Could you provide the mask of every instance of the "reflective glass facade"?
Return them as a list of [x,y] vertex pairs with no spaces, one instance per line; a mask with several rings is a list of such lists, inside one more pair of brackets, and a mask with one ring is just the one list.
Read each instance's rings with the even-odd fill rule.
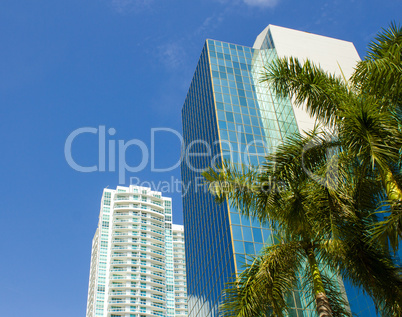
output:
[[[218,300],[225,283],[235,271],[233,250],[228,209],[227,204],[215,205],[213,197],[200,186],[201,178],[200,170],[211,165],[210,157],[193,156],[188,153],[182,163],[181,170],[184,184],[189,187],[183,199],[184,207],[184,228],[191,228],[189,232],[185,230],[186,250],[186,261],[187,279],[187,293],[190,297],[188,302],[190,307],[189,316],[201,316],[216,315]],[[212,156],[220,158],[221,149],[219,142],[217,118],[215,103],[213,93],[212,79],[207,45],[205,45],[195,72],[183,109],[183,132],[188,152],[199,153],[210,150]]]
[[[218,205],[202,185],[201,170],[227,158],[235,163],[258,165],[264,161],[264,157],[288,136],[297,133],[298,129],[290,99],[277,98],[267,84],[259,82],[264,66],[277,56],[269,32],[260,50],[213,40],[206,41],[182,110],[184,140],[186,149],[185,158],[182,163],[182,179],[188,190],[183,199],[184,221],[186,240],[187,274],[189,303],[188,308],[189,316],[216,316],[221,292],[225,284],[236,272],[240,272],[243,264],[247,261],[247,255],[256,255],[265,243],[272,243],[271,228],[261,226],[259,222],[241,216],[228,202]],[[293,307],[305,308],[308,302],[303,293],[295,291],[289,302]],[[313,311],[308,309],[303,312],[299,309],[294,309],[293,316],[314,316]]]
[[373,317],[379,316],[376,311],[374,303],[368,295],[363,293],[363,292],[355,287],[348,285],[348,283],[345,283],[348,298],[351,309],[356,316]]

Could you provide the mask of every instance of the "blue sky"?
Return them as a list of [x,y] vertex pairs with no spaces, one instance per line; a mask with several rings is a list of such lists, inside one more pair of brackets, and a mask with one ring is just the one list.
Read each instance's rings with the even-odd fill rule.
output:
[[[354,42],[362,57],[369,40],[392,20],[398,21],[402,8],[402,0],[360,1],[221,0],[186,1],[182,0],[98,0],[38,1],[3,0],[0,6],[0,61],[1,191],[3,195],[0,201],[0,315],[9,317],[32,316],[72,317],[85,315],[91,244],[91,240],[96,228],[102,189],[107,186],[114,188],[119,182],[118,173],[109,171],[86,173],[76,171],[67,164],[64,154],[65,141],[71,132],[83,127],[115,129],[114,136],[107,135],[107,140],[139,140],[150,147],[152,128],[168,128],[181,132],[181,108],[205,39],[209,38],[251,46],[256,36],[270,23]],[[169,168],[179,159],[180,142],[173,133],[162,132],[156,135],[154,155],[156,168]],[[96,135],[88,133],[79,136],[73,143],[72,151],[75,161],[84,166],[98,165],[98,140]],[[131,176],[143,181],[170,182],[180,178],[179,168],[163,173],[152,172],[150,162],[139,172],[126,175],[126,186]],[[173,192],[174,222],[182,223],[181,195]],[[139,148],[127,149],[127,163],[134,166],[141,162]]]

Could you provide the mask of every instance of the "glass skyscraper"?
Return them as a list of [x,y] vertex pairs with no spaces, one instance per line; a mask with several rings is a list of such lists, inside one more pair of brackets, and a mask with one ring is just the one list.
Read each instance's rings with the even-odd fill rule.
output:
[[[218,205],[202,185],[201,170],[229,158],[231,162],[249,165],[258,165],[264,162],[264,157],[275,150],[276,146],[289,136],[310,129],[314,124],[314,118],[310,118],[303,109],[296,108],[288,98],[279,98],[266,83],[261,83],[261,77],[265,66],[270,64],[276,57],[293,56],[303,59],[308,58],[330,72],[350,76],[359,57],[352,43],[270,25],[257,38],[253,48],[214,40],[207,40],[204,46],[189,89],[182,111],[183,135],[186,151],[181,167],[183,185],[189,188],[183,199],[184,225],[185,226],[189,316],[217,316],[221,292],[234,274],[241,271],[242,264],[247,261],[247,255],[256,255],[265,243],[272,243],[272,233],[269,227],[262,227],[260,223],[241,216],[237,210],[231,207],[229,202]],[[292,312],[293,316],[314,316],[314,312],[303,290],[295,291],[289,302],[294,308]]]
[[152,191],[148,188],[136,186],[124,187],[118,186],[116,190],[104,189],[99,218],[99,224],[93,239],[86,317],[134,317],[151,316],[170,317],[187,316],[186,274],[185,267],[184,238],[183,226],[172,224],[172,203],[171,198],[163,197],[160,192]]

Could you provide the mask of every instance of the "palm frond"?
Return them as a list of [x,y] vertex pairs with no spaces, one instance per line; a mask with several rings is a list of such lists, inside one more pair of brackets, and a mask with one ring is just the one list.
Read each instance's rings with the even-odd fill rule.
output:
[[319,67],[307,60],[303,63],[296,58],[291,57],[277,60],[267,67],[262,79],[263,82],[267,82],[272,85],[276,93],[283,97],[292,96],[296,104],[300,106],[306,106],[306,109],[311,116],[316,116],[323,124],[332,125],[337,121],[337,112],[343,98],[349,95],[348,86],[342,79],[326,72]]
[[284,316],[284,313],[289,310],[286,298],[291,290],[295,287],[297,279],[296,274],[300,266],[301,261],[300,244],[296,242],[290,242],[276,245],[264,248],[259,256],[255,258],[253,262],[245,266],[244,270],[235,281],[229,283],[223,294],[223,300],[220,310],[222,316],[252,317],[269,316]]
[[402,238],[402,202],[384,201],[380,207],[381,211],[376,212],[384,215],[384,220],[377,222],[373,224],[373,230],[370,238],[372,243],[379,241],[381,241],[383,245],[388,245],[388,242],[395,253],[399,248],[399,244]]
[[393,22],[387,29],[383,29],[369,45],[368,55],[362,61],[358,63],[351,82],[363,92],[375,96],[380,100],[384,101],[388,107],[392,107],[395,103],[401,106],[402,88],[402,27]]
[[217,202],[220,203],[228,199],[229,199],[237,206],[239,210],[248,210],[253,209],[255,202],[255,198],[261,187],[256,180],[258,171],[249,166],[232,164],[230,161],[225,161],[220,165],[208,168],[202,175],[209,190],[215,197]]
[[[400,303],[402,303],[402,269],[383,248],[376,247],[368,242],[369,223],[365,228],[352,227],[354,231],[348,230],[344,232],[343,239],[334,239],[322,246],[321,252],[321,256],[324,262],[339,272],[344,279],[350,281],[352,285],[360,288],[372,298],[378,309],[387,310],[401,313],[400,308]],[[384,314],[387,316],[395,316],[391,315]]]
[[386,169],[389,165],[396,162],[399,157],[399,151],[402,145],[402,136],[398,128],[398,123],[396,118],[390,113],[385,111],[381,112],[378,109],[378,104],[375,99],[371,98],[362,99],[361,98],[349,99],[349,107],[342,110],[342,121],[338,126],[340,139],[345,148],[356,156],[360,160],[362,164],[369,166],[374,169],[376,166],[382,170]]

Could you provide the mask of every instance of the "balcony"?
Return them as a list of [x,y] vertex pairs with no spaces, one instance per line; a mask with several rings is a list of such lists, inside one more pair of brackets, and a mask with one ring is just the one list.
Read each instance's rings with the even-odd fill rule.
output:
[[124,312],[125,310],[125,308],[123,307],[115,307],[110,309],[109,308],[108,312]]
[[128,204],[126,205],[116,205],[115,204],[114,209],[117,209],[130,208],[130,205]]
[[126,268],[116,268],[109,271],[113,272],[126,272],[129,270]]
[[131,220],[125,219],[119,219],[112,222],[117,223],[123,223],[128,222]]
[[114,236],[127,236],[130,235],[126,232],[122,233],[123,232],[117,232],[112,235]]
[[109,304],[123,304],[128,303],[130,302],[125,299],[120,299],[122,300],[113,300],[109,301]]
[[116,230],[125,229],[129,229],[133,227],[131,226],[114,226],[113,229]]

